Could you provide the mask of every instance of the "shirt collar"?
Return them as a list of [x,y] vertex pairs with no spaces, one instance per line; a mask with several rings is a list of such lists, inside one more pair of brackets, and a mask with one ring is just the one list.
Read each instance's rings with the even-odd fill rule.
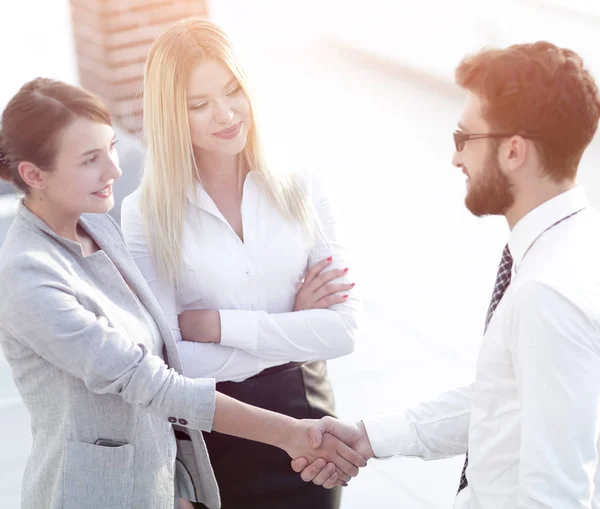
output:
[[208,194],[200,182],[195,182],[194,187],[188,190],[187,195],[188,201],[192,204],[199,208],[216,215],[217,210],[218,210],[213,200]]
[[[195,186],[187,191],[187,200],[193,205],[215,216],[225,220],[215,203],[203,186],[199,181],[195,181]],[[242,185],[243,187],[243,195],[246,196],[246,183],[250,181],[254,178],[255,171],[249,171]]]
[[536,208],[523,217],[513,228],[508,242],[515,268],[517,268],[528,250],[541,234],[556,223],[566,217],[584,208],[588,205],[588,201],[585,192],[582,187],[578,186],[547,201]]

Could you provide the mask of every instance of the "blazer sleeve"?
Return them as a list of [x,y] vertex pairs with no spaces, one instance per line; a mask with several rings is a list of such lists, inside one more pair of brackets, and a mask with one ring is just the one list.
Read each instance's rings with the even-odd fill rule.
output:
[[192,429],[211,431],[215,407],[215,383],[213,379],[189,379],[172,370],[158,357],[151,354],[145,346],[112,327],[104,316],[98,316],[80,303],[68,282],[51,260],[43,259],[39,253],[24,253],[8,261],[0,273],[4,294],[0,302],[0,329],[4,329],[8,337],[25,345],[57,368],[83,381],[92,393],[118,395],[130,404],[139,406],[150,412],[163,417],[185,418]]

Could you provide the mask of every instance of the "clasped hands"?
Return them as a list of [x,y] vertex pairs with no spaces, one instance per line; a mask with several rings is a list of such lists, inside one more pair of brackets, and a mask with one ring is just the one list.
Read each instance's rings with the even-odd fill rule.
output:
[[306,424],[310,444],[313,449],[309,454],[286,450],[293,459],[291,463],[293,470],[299,473],[305,482],[310,482],[328,489],[338,486],[345,486],[351,477],[358,475],[359,467],[366,467],[367,460],[375,456],[363,423],[346,423],[330,417],[325,417],[318,421],[300,421]]

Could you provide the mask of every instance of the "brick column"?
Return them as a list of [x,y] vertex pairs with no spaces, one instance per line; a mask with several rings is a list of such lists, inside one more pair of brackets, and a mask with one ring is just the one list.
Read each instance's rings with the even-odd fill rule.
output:
[[142,127],[142,107],[143,75],[145,59],[152,43],[171,23],[181,19],[193,16],[207,17],[208,0],[70,0],[80,82],[81,86],[99,95],[106,102],[116,122],[132,134],[140,135]]

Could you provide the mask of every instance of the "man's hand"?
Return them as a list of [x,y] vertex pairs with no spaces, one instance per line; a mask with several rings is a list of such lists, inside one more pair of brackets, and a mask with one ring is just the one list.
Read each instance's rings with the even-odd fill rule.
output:
[[[291,458],[303,458],[307,463],[311,463],[318,472],[309,480],[315,480],[326,488],[330,488],[337,484],[344,484],[358,474],[359,468],[366,465],[366,459],[332,434],[321,434],[318,438],[314,431],[310,431],[317,422],[306,420],[297,422],[294,430],[280,447],[286,451]],[[319,482],[322,478],[323,482]]]
[[183,340],[190,341],[194,341],[204,343],[220,343],[221,337],[221,328],[220,315],[218,310],[201,309],[193,309],[185,311],[178,316],[178,320]]
[[[354,424],[340,421],[331,417],[325,417],[311,425],[309,429],[310,440],[313,447],[320,447],[330,436],[334,436],[343,442],[366,460],[375,456],[363,423],[359,422]],[[297,472],[301,473],[301,478],[305,481],[328,487],[335,485],[340,485],[344,482],[337,476],[332,475],[332,466],[322,460],[312,461],[306,457],[295,456],[292,462],[292,468]]]

